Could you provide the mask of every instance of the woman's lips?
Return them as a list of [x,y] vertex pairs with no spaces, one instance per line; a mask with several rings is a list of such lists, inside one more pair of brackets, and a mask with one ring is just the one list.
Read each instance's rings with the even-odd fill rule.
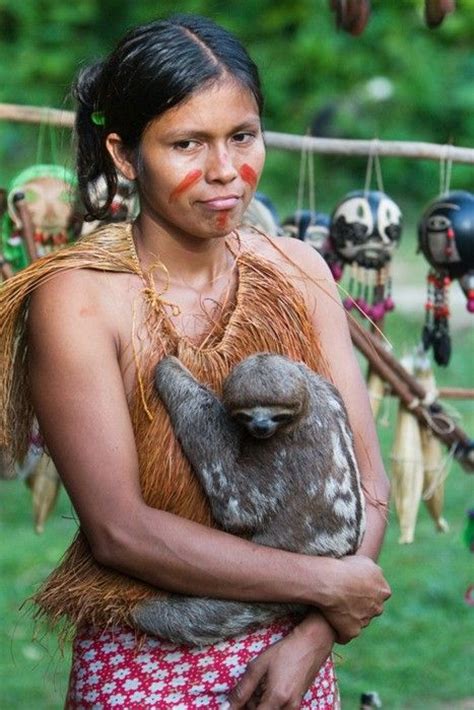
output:
[[207,208],[213,211],[230,210],[234,208],[240,201],[240,197],[233,195],[227,196],[213,198],[209,200],[204,201],[200,202]]

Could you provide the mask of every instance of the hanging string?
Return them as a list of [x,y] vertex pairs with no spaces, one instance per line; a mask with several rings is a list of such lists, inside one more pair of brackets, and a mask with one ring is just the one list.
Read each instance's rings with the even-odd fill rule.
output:
[[313,217],[315,214],[315,189],[314,166],[314,155],[311,151],[307,151],[308,173],[308,200],[309,208],[311,212],[311,219],[313,222]]
[[305,188],[307,187],[308,191],[307,196],[309,209],[311,213],[311,219],[310,223],[313,224],[315,211],[315,188],[314,165],[314,156],[308,147],[310,136],[308,131],[303,138],[301,153],[296,212],[298,218],[302,214],[305,198]]
[[[53,125],[45,119],[39,124],[36,158],[36,164],[49,163],[58,164],[58,155],[56,135]],[[45,157],[45,142],[46,140],[45,135],[48,139],[49,145],[49,156]]]
[[452,144],[446,144],[444,147],[444,155],[440,159],[440,195],[446,194],[450,188],[452,169],[452,165],[453,161],[452,156]]
[[306,135],[303,139],[302,144],[300,159],[299,176],[297,198],[296,213],[298,219],[303,207],[304,197],[304,190],[306,179],[307,155],[307,146]]
[[364,192],[364,196],[366,197],[371,188],[373,171],[375,167],[376,186],[379,191],[384,192],[384,188],[379,153],[379,140],[375,137],[371,142],[368,158],[365,181]]

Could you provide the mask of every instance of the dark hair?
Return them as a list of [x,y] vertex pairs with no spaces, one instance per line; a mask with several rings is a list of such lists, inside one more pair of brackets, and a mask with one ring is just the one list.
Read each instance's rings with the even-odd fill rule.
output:
[[[178,15],[165,20],[155,21],[129,31],[106,60],[81,70],[72,90],[78,104],[76,124],[78,186],[89,218],[104,219],[111,204],[117,188],[117,173],[113,162],[105,146],[106,135],[112,132],[119,134],[125,146],[132,150],[138,147],[144,131],[150,121],[189,97],[194,92],[216,81],[227,72],[253,93],[261,114],[263,107],[263,97],[257,68],[239,41],[230,33],[207,18],[194,15]],[[90,192],[91,185],[102,175],[106,182],[106,201],[101,205],[97,205]]]

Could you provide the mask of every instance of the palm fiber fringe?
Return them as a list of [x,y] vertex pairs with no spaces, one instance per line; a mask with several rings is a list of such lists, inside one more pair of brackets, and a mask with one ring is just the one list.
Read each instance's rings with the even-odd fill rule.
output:
[[[214,524],[207,500],[173,433],[167,413],[154,391],[153,372],[157,362],[166,354],[177,356],[199,380],[220,393],[223,381],[233,366],[252,353],[268,351],[285,355],[305,362],[313,369],[327,375],[327,368],[322,357],[303,298],[299,292],[275,266],[258,255],[244,250],[237,255],[238,285],[235,299],[200,348],[177,334],[147,276],[142,273],[131,241],[129,225],[115,225],[106,227],[53,255],[39,261],[6,283],[0,290],[1,391],[2,403],[2,444],[8,446],[16,458],[27,451],[33,417],[25,365],[26,351],[25,328],[29,295],[54,274],[67,269],[84,268],[135,273],[143,280],[144,326],[148,332],[151,346],[145,353],[136,348],[137,380],[129,406],[137,448],[142,492],[146,504],[209,526]],[[160,593],[156,588],[101,565],[95,561],[85,537],[80,529],[59,565],[47,579],[33,599],[38,606],[36,616],[72,629],[86,624],[100,627],[115,625],[131,625],[131,611],[138,602]]]

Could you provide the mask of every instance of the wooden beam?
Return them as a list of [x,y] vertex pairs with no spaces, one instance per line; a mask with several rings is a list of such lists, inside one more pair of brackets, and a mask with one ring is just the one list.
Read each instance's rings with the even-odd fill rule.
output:
[[73,127],[75,112],[50,108],[30,106],[23,106],[12,104],[6,104],[0,103],[0,120],[17,122],[38,124],[45,123],[56,126]]
[[[474,149],[454,146],[448,144],[442,145],[432,143],[399,141],[336,139],[304,136],[266,131],[265,140],[268,147],[281,150],[299,152],[306,150],[312,153],[348,156],[367,156],[371,154],[376,154],[382,157],[392,157],[439,161],[444,159],[457,163],[474,164]],[[74,124],[74,112],[65,110],[49,108],[0,103],[0,120],[27,123],[46,123],[53,125],[71,128]]]
[[474,149],[470,148],[456,147],[449,144],[444,145],[422,142],[388,141],[375,139],[371,140],[358,140],[323,138],[271,132],[265,132],[265,139],[268,147],[284,150],[300,152],[304,150],[312,153],[354,156],[366,156],[371,154],[383,157],[393,157],[430,160],[438,161],[443,159],[458,163],[474,164]]

